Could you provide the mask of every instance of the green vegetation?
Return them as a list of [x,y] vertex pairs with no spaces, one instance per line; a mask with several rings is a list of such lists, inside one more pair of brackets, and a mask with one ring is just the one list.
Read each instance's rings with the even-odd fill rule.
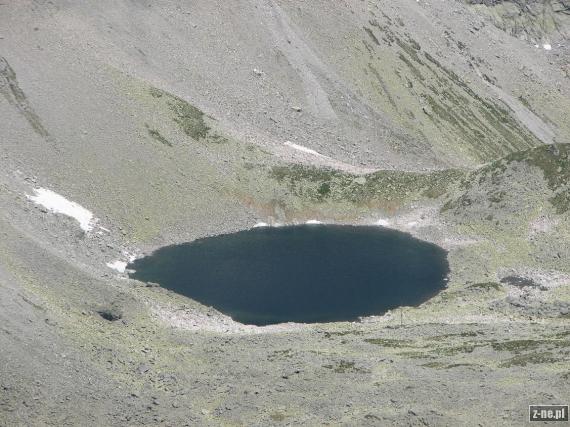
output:
[[398,352],[397,355],[403,357],[403,358],[414,359],[428,359],[433,357],[425,352],[419,351],[404,351],[402,352]]
[[271,414],[270,415],[271,420],[277,422],[281,422],[285,420],[286,418],[287,417],[283,414],[279,412],[275,412]]
[[382,90],[382,92],[386,97],[391,105],[395,110],[399,110],[398,109],[397,105],[388,88],[384,80],[381,75],[375,67],[370,63],[369,62],[368,67],[369,69],[376,78]]
[[178,98],[174,98],[174,100],[170,105],[176,116],[175,120],[186,134],[194,139],[199,140],[207,137],[210,128],[205,123],[203,118],[204,114],[202,111],[182,100]]
[[468,194],[470,190],[477,186],[481,186],[487,183],[491,186],[504,186],[500,189],[489,188],[487,194],[488,202],[495,203],[503,201],[508,191],[509,182],[504,180],[505,173],[507,169],[516,167],[515,163],[523,163],[540,169],[549,188],[555,194],[549,200],[558,214],[563,214],[570,210],[570,144],[555,144],[551,145],[545,145],[511,154],[501,159],[494,161],[471,173],[464,178],[459,186],[464,192],[459,196],[446,201],[441,210],[442,212],[470,205],[471,201]]
[[497,291],[501,289],[501,284],[494,282],[486,282],[482,283],[476,283],[469,286],[467,287],[470,289],[479,289],[487,291],[495,290]]
[[533,364],[554,363],[559,361],[559,358],[554,355],[550,352],[536,352],[516,356],[507,360],[499,365],[501,367],[525,366],[528,364]]
[[292,357],[294,352],[290,349],[286,349],[284,350],[277,350],[268,355],[267,360],[272,361],[277,360],[288,359]]
[[357,335],[362,335],[363,333],[362,331],[354,330],[346,330],[348,331],[330,332],[324,332],[325,339],[326,338],[330,338],[333,336],[338,336]]
[[206,124],[204,112],[182,99],[178,97],[157,88],[151,87],[148,92],[155,98],[165,98],[168,106],[173,114],[173,119],[184,133],[188,136],[197,141],[204,140],[213,143],[224,143],[229,141],[224,137],[211,131],[211,127]]
[[[363,71],[370,79],[367,83],[368,87],[377,88],[374,97],[384,110],[408,129],[419,139],[432,141],[443,152],[469,159],[476,163],[491,161],[511,153],[541,145],[541,141],[518,120],[510,107],[493,97],[487,97],[470,83],[466,76],[460,75],[445,63],[426,51],[411,35],[394,28],[385,16],[387,24],[374,20],[369,21],[371,28],[364,28],[368,36],[363,42],[371,54]],[[498,84],[494,75],[483,74],[483,78],[491,84]],[[458,40],[457,45],[461,50],[466,50],[467,46]],[[382,45],[382,55],[378,55],[378,50],[375,45]],[[448,32],[448,39],[453,41],[454,35]],[[479,58],[471,57],[472,62],[480,62]]]
[[323,198],[329,195],[331,190],[331,184],[328,182],[323,182],[319,187],[317,191],[318,191],[319,195],[323,197]]
[[0,83],[0,91],[8,102],[16,107],[21,114],[25,117],[28,122],[36,132],[39,135],[44,138],[49,138],[50,136],[48,132],[44,127],[39,117],[35,112],[28,100],[26,95],[19,85],[16,74],[9,64],[4,58],[0,57],[0,78],[5,80],[6,84]]
[[407,42],[398,37],[394,35],[394,38],[397,45],[403,50],[417,63],[421,65],[425,64],[419,59],[418,53],[421,49],[420,45],[414,40],[409,37]]
[[450,369],[460,367],[479,367],[479,365],[477,365],[469,363],[463,363],[447,364],[442,362],[434,361],[422,365],[422,366],[430,368],[439,369]]
[[271,169],[270,176],[281,183],[286,183],[294,195],[317,202],[330,201],[347,201],[359,205],[366,205],[376,202],[389,202],[393,204],[398,204],[416,198],[437,198],[444,194],[448,189],[464,175],[463,171],[450,169],[423,174],[421,173],[393,171],[382,171],[360,176],[337,170],[296,164],[297,165],[276,166]]
[[[550,34],[560,31],[564,26],[564,7],[563,2],[536,1],[519,1],[469,2],[478,6],[482,3],[489,5],[483,8],[478,7],[478,11],[489,17],[491,21],[496,27],[517,38],[529,41],[548,39]],[[559,3],[559,7],[553,6]]]
[[162,136],[158,130],[152,129],[147,125],[145,125],[150,136],[155,140],[161,143],[170,147],[174,146],[173,145],[169,140]]
[[[554,144],[556,145],[544,146],[528,152],[529,156],[526,160],[530,164],[538,168],[542,171],[550,189],[556,193],[550,200],[558,213],[561,214],[570,210],[570,144]],[[514,159],[518,156],[513,155]]]
[[532,107],[528,100],[523,96],[519,96],[518,99],[526,108],[532,111]]
[[328,369],[332,369],[336,373],[364,373],[369,372],[362,368],[356,367],[355,362],[342,360],[338,364],[334,365],[324,365],[323,367]]
[[451,356],[463,353],[471,353],[476,349],[474,348],[485,346],[483,344],[464,343],[458,346],[439,348],[435,349],[434,352],[440,355],[444,355]]
[[410,70],[419,81],[424,81],[425,79],[420,70],[405,56],[401,53],[398,53],[398,58],[407,65]]
[[501,367],[524,366],[528,364],[553,363],[559,361],[560,357],[549,351],[525,353],[526,351],[540,349],[548,349],[570,347],[570,341],[558,340],[537,340],[524,339],[520,340],[515,340],[500,342],[496,342],[491,344],[493,348],[498,351],[509,351],[516,355],[500,364]]
[[491,160],[519,150],[535,146],[540,143],[534,136],[512,116],[510,111],[496,102],[478,95],[463,79],[450,69],[444,66],[428,52],[422,52],[421,46],[409,36],[404,40],[386,28],[381,28],[401,49],[396,55],[410,72],[418,84],[416,88],[407,76],[400,76],[408,88],[414,87],[413,92],[421,97],[425,104],[424,111],[428,118],[439,131],[460,142],[478,160]]
[[444,339],[455,337],[475,337],[479,335],[479,332],[468,331],[464,332],[452,334],[437,335],[429,339],[437,341]]
[[497,342],[491,344],[493,348],[498,351],[508,351],[517,353],[524,350],[528,350],[535,349],[543,343],[542,341],[532,340],[511,340],[513,341]]
[[364,29],[369,36],[374,42],[376,45],[380,45],[379,41],[370,28],[364,27]]
[[364,341],[371,344],[378,345],[384,347],[399,348],[414,347],[414,343],[408,340],[403,340],[384,338],[375,338],[371,339],[365,339]]
[[566,331],[565,331],[557,333],[553,335],[552,336],[552,337],[557,338],[564,338],[570,336],[570,330]]

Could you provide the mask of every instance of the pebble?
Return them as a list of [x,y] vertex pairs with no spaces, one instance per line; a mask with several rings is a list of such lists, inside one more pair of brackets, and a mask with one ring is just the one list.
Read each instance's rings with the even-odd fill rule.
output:
[[142,365],[141,365],[137,368],[137,372],[140,374],[142,374],[147,372],[151,369],[150,368],[148,365],[144,364]]

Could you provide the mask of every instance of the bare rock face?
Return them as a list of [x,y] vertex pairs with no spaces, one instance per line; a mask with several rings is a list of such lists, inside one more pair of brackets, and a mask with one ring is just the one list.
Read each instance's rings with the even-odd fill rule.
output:
[[486,7],[480,10],[490,17],[494,24],[511,35],[536,43],[545,42],[550,38],[557,39],[567,39],[570,34],[570,2],[566,0],[548,0],[544,1],[534,0],[467,0],[468,4]]

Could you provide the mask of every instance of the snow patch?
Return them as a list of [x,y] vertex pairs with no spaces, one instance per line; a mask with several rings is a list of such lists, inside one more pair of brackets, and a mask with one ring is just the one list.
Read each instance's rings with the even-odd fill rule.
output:
[[311,225],[315,225],[322,224],[322,222],[317,220],[310,220],[306,221],[306,224]]
[[127,262],[116,260],[118,261],[111,262],[106,264],[107,266],[108,267],[120,273],[125,273],[128,263]]
[[91,212],[78,204],[68,200],[64,197],[50,190],[43,188],[34,189],[35,196],[26,196],[35,203],[43,206],[51,212],[62,214],[73,218],[78,221],[81,228],[86,232],[91,231],[96,220]]
[[137,255],[126,250],[122,250],[122,255],[123,255],[122,259],[126,259],[128,261],[117,260],[112,262],[106,263],[106,266],[120,273],[131,272],[135,271],[127,268],[128,265],[136,260],[138,257]]
[[134,262],[139,256],[137,254],[129,252],[130,251],[124,250],[123,249],[122,253],[127,259],[129,264],[130,263]]
[[380,219],[376,222],[376,226],[377,225],[385,227],[389,227],[391,225],[390,221],[389,221],[385,219]]
[[252,227],[254,228],[258,228],[269,227],[271,226],[267,223],[263,222],[259,222],[257,223]]
[[543,49],[546,50],[552,50],[552,48],[551,44],[543,44]]
[[283,144],[296,150],[304,152],[315,156],[324,157],[326,157],[316,151],[311,149],[294,143],[290,141],[287,141]]

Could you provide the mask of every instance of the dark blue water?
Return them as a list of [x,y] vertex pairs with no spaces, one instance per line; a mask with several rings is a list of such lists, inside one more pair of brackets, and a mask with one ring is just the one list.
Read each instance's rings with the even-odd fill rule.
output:
[[292,321],[306,323],[357,320],[359,316],[377,315],[402,305],[417,305],[427,300],[443,289],[449,269],[446,251],[436,245],[418,240],[407,234],[379,227],[364,227],[311,225],[279,228],[261,228],[199,240],[191,243],[161,248],[149,256],[135,261],[128,268],[137,270],[130,277],[147,282],[154,282],[218,310],[245,324],[265,325]]

